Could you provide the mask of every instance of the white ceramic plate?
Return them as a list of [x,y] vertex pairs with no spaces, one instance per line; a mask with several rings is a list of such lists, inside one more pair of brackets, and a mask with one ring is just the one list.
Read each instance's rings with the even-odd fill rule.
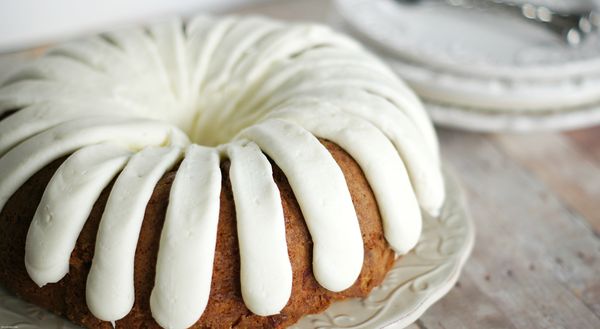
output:
[[[358,32],[372,41],[400,56],[416,62],[462,74],[489,77],[540,79],[561,79],[566,75],[576,75],[587,74],[591,72],[600,73],[600,37],[587,38],[579,47],[572,47],[566,44],[559,35],[541,26],[512,15],[496,11],[471,10],[449,6],[442,1],[421,0],[417,5],[406,4],[407,0],[336,0],[336,10]],[[568,0],[520,1],[515,2],[555,3],[553,7],[560,7],[564,10],[575,10],[577,5],[585,2]]]
[[[479,131],[525,131],[580,128],[600,123],[600,36],[592,36],[580,47],[570,47],[556,34],[520,18],[488,12],[477,12],[448,6],[439,1],[424,0],[418,5],[402,5],[393,0],[337,0],[337,13],[342,19],[342,28],[357,36],[387,60],[390,65],[430,106],[432,117],[438,124]],[[577,2],[554,0],[555,5],[572,6]]]
[[[398,260],[381,285],[373,290],[366,299],[355,299],[334,303],[331,307],[321,314],[305,316],[292,329],[361,328],[391,328],[398,329],[406,327],[416,320],[435,302],[441,298],[453,287],[472,248],[474,240],[474,227],[467,213],[462,191],[453,175],[447,173],[446,178],[447,201],[439,218],[425,217],[422,237],[416,248],[407,255]],[[22,301],[0,288],[0,329],[74,329],[79,328],[68,321],[53,315],[38,307]]]

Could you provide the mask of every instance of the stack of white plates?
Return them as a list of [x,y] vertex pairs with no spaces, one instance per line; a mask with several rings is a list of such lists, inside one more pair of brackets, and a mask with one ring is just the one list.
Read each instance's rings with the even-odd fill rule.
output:
[[[438,124],[480,131],[524,131],[554,129],[569,129],[600,124],[600,37],[594,35],[584,39],[580,46],[570,46],[556,33],[522,18],[494,12],[452,7],[440,1],[424,0],[412,5],[392,0],[338,0],[336,8],[346,28],[376,50],[413,88],[424,100],[433,118]],[[567,1],[562,6],[575,5],[578,1]]]

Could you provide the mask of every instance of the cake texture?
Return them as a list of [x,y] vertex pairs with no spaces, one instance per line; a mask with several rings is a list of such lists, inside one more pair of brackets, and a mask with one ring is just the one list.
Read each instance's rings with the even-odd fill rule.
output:
[[284,328],[296,322],[303,315],[322,311],[334,300],[364,296],[383,280],[395,258],[409,252],[419,240],[422,210],[436,216],[445,200],[435,132],[418,99],[393,73],[357,43],[322,26],[310,24],[285,24],[264,18],[199,16],[184,23],[176,20],[136,29],[113,32],[60,45],[0,84],[0,283],[26,300],[64,316],[88,328]]

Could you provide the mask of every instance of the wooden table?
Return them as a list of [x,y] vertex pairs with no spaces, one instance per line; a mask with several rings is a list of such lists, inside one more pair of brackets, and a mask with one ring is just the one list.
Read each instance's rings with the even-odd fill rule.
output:
[[523,135],[468,133],[444,129],[438,129],[444,161],[453,167],[459,176],[468,195],[470,208],[477,230],[475,248],[456,287],[443,299],[429,310],[417,323],[417,328],[600,328],[600,127],[591,129],[564,133],[543,133]]
[[[438,131],[444,163],[454,169],[460,178],[467,193],[471,212],[477,228],[476,245],[459,281],[450,293],[430,309],[410,329],[459,328],[600,328],[600,127],[591,129],[562,133],[543,133],[516,135],[471,133],[439,128]],[[331,18],[331,2],[322,0],[299,1],[289,0],[243,8],[239,13],[260,13],[284,19],[326,22]],[[0,64],[15,61],[14,54],[0,57]]]

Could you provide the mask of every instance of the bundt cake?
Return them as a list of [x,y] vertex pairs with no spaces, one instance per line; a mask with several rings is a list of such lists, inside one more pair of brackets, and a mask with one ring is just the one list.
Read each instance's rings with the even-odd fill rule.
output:
[[134,29],[113,32],[58,45],[0,85],[0,284],[25,299],[88,328],[279,328],[293,324],[303,315],[322,311],[334,300],[365,296],[382,281],[395,259],[413,249],[421,233],[421,210],[436,216],[445,200],[436,135],[418,99],[388,68],[353,41],[322,26],[310,24],[285,24],[265,18],[200,16],[185,22],[177,20]]

